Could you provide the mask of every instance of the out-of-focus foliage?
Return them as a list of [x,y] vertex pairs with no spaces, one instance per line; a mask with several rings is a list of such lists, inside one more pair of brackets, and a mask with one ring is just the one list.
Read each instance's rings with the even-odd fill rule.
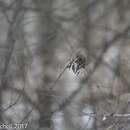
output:
[[27,124],[27,128],[21,126],[21,129],[48,130],[130,130],[130,46],[130,0],[0,0],[0,126],[3,124],[11,124],[20,123]]

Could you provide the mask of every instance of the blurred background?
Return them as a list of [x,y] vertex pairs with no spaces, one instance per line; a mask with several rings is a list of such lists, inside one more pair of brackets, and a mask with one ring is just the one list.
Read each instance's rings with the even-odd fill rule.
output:
[[0,0],[0,126],[3,124],[24,124],[16,128],[0,127],[1,130],[25,130],[23,129],[30,130],[130,130],[130,40],[130,0]]

